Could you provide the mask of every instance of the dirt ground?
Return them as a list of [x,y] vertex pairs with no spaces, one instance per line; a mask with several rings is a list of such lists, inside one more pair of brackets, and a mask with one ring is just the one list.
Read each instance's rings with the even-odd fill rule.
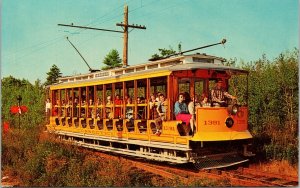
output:
[[[273,173],[278,174],[290,176],[298,176],[298,166],[292,166],[286,161],[272,161],[270,162],[253,164],[249,166],[251,169],[256,169],[259,171],[264,171]],[[21,186],[19,180],[18,182],[17,178],[13,177],[8,173],[6,172],[2,172],[1,187],[8,187]]]
[[253,164],[249,167],[252,169],[256,169],[260,171],[264,171],[273,173],[278,174],[280,174],[290,176],[298,176],[298,165],[292,166],[286,161],[272,161],[265,163],[261,163]]

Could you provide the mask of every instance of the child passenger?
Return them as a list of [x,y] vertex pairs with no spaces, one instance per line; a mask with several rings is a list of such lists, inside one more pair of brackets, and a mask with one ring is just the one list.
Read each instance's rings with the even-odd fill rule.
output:
[[159,116],[159,117],[155,119],[155,121],[156,129],[157,129],[155,134],[158,136],[160,135],[162,131],[161,132],[162,126],[162,120],[163,122],[166,118],[167,107],[165,99],[165,97],[162,93],[161,95],[160,93],[159,100],[157,108],[157,112]]

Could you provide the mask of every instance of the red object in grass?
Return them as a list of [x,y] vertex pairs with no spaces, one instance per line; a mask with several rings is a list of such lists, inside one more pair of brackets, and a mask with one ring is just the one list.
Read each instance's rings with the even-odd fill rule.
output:
[[16,114],[19,113],[19,114],[27,112],[28,110],[27,106],[12,106],[10,109],[10,110],[12,114]]
[[28,110],[27,106],[20,106],[22,114],[23,113],[24,113],[28,111]]
[[7,133],[8,133],[9,129],[9,122],[3,122],[3,130],[4,134]]

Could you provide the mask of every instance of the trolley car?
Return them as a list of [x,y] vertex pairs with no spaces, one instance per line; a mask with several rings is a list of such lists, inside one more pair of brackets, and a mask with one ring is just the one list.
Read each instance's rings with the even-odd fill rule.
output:
[[[57,83],[49,86],[49,96],[52,103],[50,119],[47,129],[61,138],[84,147],[129,156],[173,163],[194,163],[196,167],[203,169],[226,167],[248,161],[252,153],[248,150],[252,137],[248,129],[248,114],[247,97],[242,104],[228,104],[228,106],[212,106],[210,94],[213,83],[220,79],[225,82],[224,86],[225,90],[229,90],[230,80],[234,77],[244,77],[246,91],[247,89],[248,71],[224,65],[225,59],[200,53],[191,55],[181,55],[135,65],[73,76],[61,77]],[[174,113],[174,105],[177,100],[178,94],[186,91],[192,96],[200,96],[204,93],[208,94],[208,105],[202,106],[195,106],[194,117],[195,117],[194,134],[189,134],[191,128],[180,120],[176,120]],[[162,130],[160,135],[155,134],[156,130],[155,118],[151,115],[150,102],[150,95],[159,92],[165,94],[167,110],[166,116],[162,124]],[[132,120],[127,119],[126,113],[128,108],[132,108]],[[128,97],[132,97],[132,103],[125,103]],[[120,102],[115,102],[117,94]],[[136,102],[138,98],[143,99],[142,102]],[[247,90],[244,96],[237,96],[241,98],[247,96]],[[108,97],[112,101],[107,101]]]

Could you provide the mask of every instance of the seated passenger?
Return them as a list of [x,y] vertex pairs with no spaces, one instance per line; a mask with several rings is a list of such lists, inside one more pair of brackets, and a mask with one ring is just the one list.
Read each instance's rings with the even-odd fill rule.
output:
[[126,104],[128,100],[129,96],[127,93],[124,97],[124,103]]
[[72,104],[72,98],[71,97],[67,100],[66,105],[66,111],[67,117],[70,117],[72,112],[71,108]]
[[108,107],[105,108],[106,118],[111,119],[113,119],[113,117],[111,105],[112,105],[111,96],[107,96],[107,100],[106,105]]
[[159,101],[160,100],[159,97],[162,93],[161,92],[157,92],[156,97],[156,101]]
[[186,125],[190,125],[191,127],[192,133],[193,131],[193,121],[192,116],[193,115],[189,114],[187,104],[184,102],[185,98],[184,94],[182,93],[180,93],[178,98],[179,98],[177,102],[175,104],[174,109],[174,113],[177,121],[178,120],[182,120],[180,121],[185,122]]
[[143,102],[141,97],[137,97],[137,104],[142,104]]
[[149,105],[150,113],[150,117],[148,118],[152,119],[152,120],[157,118],[158,117],[157,108],[157,104],[158,100],[157,102],[155,95],[153,93],[150,97]]
[[81,101],[81,106],[85,106],[86,104],[86,97],[84,96],[83,95],[81,99],[82,103]]
[[78,105],[78,98],[76,97],[75,96],[73,106],[73,110],[74,116],[72,117],[78,117],[78,107],[77,109]]
[[214,88],[211,91],[211,97],[213,106],[227,106],[227,102],[226,104],[225,98],[235,99],[237,98],[231,95],[227,92],[226,92],[222,86],[223,86],[223,81],[221,80],[219,80],[216,84]]
[[[120,117],[121,119],[121,107],[115,107],[115,111],[113,112],[115,112],[114,117],[119,119]],[[115,105],[122,105],[122,100],[120,99],[120,95],[117,94],[114,101]]]
[[134,126],[134,117],[133,108],[135,107],[131,106],[127,106],[127,104],[132,104],[132,101],[130,97],[128,97],[126,103],[126,105],[125,118],[129,120],[131,126]]
[[55,111],[57,112],[57,116],[59,116],[60,118],[61,114],[61,103],[59,99],[56,100]]
[[[137,109],[137,118],[140,119],[144,119],[145,107],[146,106],[138,106]],[[137,104],[143,104],[144,102],[144,98],[142,97],[137,97]]]
[[208,98],[206,93],[203,93],[201,96],[200,102],[201,100],[200,105],[202,107],[207,107],[211,106],[209,102],[208,103]]
[[167,101],[165,101],[165,96],[162,94],[160,94],[159,99],[160,99],[157,106],[157,112],[159,116],[159,117],[155,119],[156,131],[155,135],[156,134],[158,137],[161,133],[162,125],[162,121],[166,120],[167,104],[166,106]]
[[61,105],[61,106],[65,106],[66,104],[64,99],[63,98]]
[[111,100],[111,96],[107,96],[107,100],[106,105],[112,105],[113,104]]
[[61,116],[64,117],[66,116],[65,106],[66,104],[65,105],[65,101],[66,100],[62,99],[61,104]]
[[102,105],[100,98],[98,97],[95,103],[96,108],[96,112],[95,117],[98,119],[100,119],[100,114],[102,114],[100,109],[99,106]]
[[81,111],[81,117],[84,118],[85,118],[85,112],[86,108],[85,110],[86,103],[85,98],[84,96],[82,99],[83,100],[81,104],[81,108],[80,113]]
[[199,102],[198,97],[196,94],[195,96],[193,96],[191,101],[188,105],[188,107],[190,114],[193,114],[193,111],[191,110],[194,110],[190,108],[193,107],[193,108],[196,107],[194,108],[199,107],[201,106]]
[[55,101],[53,106],[54,106],[52,109],[52,116],[57,116],[58,114],[58,108],[57,103],[58,99],[55,104]]
[[101,101],[99,97],[98,97],[95,103],[96,107],[97,106],[101,105]]
[[88,106],[89,104],[89,106],[93,106],[93,99],[90,99],[89,102]]
[[179,98],[178,101],[176,101],[174,108],[174,113],[176,117],[179,114],[188,114],[188,110],[187,105],[184,101],[185,99],[184,93],[180,93],[178,97]]
[[94,111],[95,113],[93,106],[93,101],[94,100],[90,99],[88,104],[89,108],[88,111],[88,117],[95,118],[95,114]]
[[188,103],[188,110],[189,112],[192,116],[190,122],[191,126],[192,134],[194,133],[194,127],[196,118],[196,114],[194,113],[196,113],[195,109],[198,107],[200,107],[200,104],[198,102],[198,98],[196,94],[193,98],[192,96],[192,100]]
[[126,101],[126,104],[132,104],[132,100],[129,96]]

